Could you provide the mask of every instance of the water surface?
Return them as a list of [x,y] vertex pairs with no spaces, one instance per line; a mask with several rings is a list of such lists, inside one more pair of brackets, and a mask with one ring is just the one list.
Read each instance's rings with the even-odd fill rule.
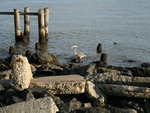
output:
[[[14,8],[18,8],[20,11],[24,11],[24,7],[30,7],[31,11],[35,12],[46,7],[50,7],[49,35],[49,39],[47,47],[46,46],[47,51],[57,56],[61,63],[67,63],[74,55],[73,49],[70,47],[75,44],[79,46],[78,51],[81,51],[88,55],[86,59],[85,58],[85,63],[99,60],[101,54],[96,54],[96,48],[98,43],[102,43],[103,47],[103,52],[108,54],[108,63],[112,65],[121,66],[139,66],[143,62],[150,62],[150,1],[148,0],[42,0],[27,0],[23,1],[19,0],[0,0],[0,12],[12,12]],[[14,23],[13,16],[0,15],[0,58],[8,56],[9,46],[15,46],[14,29]],[[38,42],[38,30],[37,17],[32,15],[31,20],[31,28],[30,43],[27,45],[17,45],[18,53],[24,53],[25,50],[30,49],[35,52],[34,48],[35,43]],[[21,16],[21,29],[23,33],[23,16]],[[134,60],[135,62],[130,63],[126,60]]]

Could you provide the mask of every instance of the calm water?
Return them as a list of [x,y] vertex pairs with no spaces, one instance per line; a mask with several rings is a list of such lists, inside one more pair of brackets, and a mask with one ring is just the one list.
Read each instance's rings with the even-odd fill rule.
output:
[[[109,64],[120,66],[137,66],[143,62],[150,62],[150,0],[42,0],[44,1],[38,0],[0,0],[0,11],[5,12],[12,12],[15,7],[22,11],[24,10],[24,7],[30,7],[32,12],[37,12],[41,8],[49,7],[50,9],[49,37],[49,41],[46,49],[50,52],[58,57],[61,63],[67,63],[73,56],[73,49],[70,47],[75,44],[79,45],[78,51],[81,51],[88,55],[86,59],[85,58],[85,63],[90,63],[88,62],[99,60],[100,54],[96,54],[96,48],[99,42],[103,44],[103,52],[107,53],[109,60]],[[8,16],[0,15],[0,58],[8,56],[9,46],[15,46],[13,16]],[[33,16],[31,18],[31,28],[30,45],[16,45],[18,49],[18,53],[24,53],[25,50],[30,49],[35,52],[34,46],[37,41],[38,43],[38,30],[37,17]],[[21,17],[21,29],[23,32],[23,17]],[[123,62],[127,60],[135,60],[134,63]],[[115,41],[118,44],[114,44]]]

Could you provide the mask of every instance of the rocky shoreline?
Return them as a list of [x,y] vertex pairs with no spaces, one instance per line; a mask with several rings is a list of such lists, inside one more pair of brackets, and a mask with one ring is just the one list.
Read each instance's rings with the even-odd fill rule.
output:
[[[23,113],[27,112],[52,113],[116,113],[150,113],[150,66],[148,63],[144,63],[139,67],[127,68],[129,67],[119,67],[106,65],[102,61],[98,61],[95,65],[90,64],[85,66],[77,63],[70,63],[68,66],[59,64],[57,58],[53,55],[49,53],[43,53],[39,52],[32,54],[32,51],[27,51],[25,55],[27,57],[30,64],[33,77],[28,87],[21,90],[16,89],[16,87],[12,86],[10,83],[14,75],[14,67],[12,67],[12,60],[11,56],[5,59],[0,59],[0,113],[20,113],[21,109]],[[18,62],[23,62],[19,60]],[[16,111],[13,109],[16,108]]]

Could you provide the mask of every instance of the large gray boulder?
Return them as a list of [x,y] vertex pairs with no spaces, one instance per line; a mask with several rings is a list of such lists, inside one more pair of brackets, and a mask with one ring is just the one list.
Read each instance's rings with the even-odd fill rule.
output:
[[19,103],[4,107],[1,107],[0,109],[0,113],[55,113],[59,110],[58,109],[56,105],[51,97],[47,97],[43,98],[30,101],[24,102]]
[[30,62],[33,63],[40,64],[51,63],[57,65],[59,64],[58,59],[56,58],[57,57],[49,53],[45,52],[38,52],[34,54],[31,56]]
[[28,62],[28,61],[27,57],[20,55],[14,55],[12,58],[11,64],[12,66],[12,75],[13,73],[12,80],[12,84],[14,88],[18,90],[22,90],[28,88],[30,83],[30,81],[32,78],[31,66],[30,65]]

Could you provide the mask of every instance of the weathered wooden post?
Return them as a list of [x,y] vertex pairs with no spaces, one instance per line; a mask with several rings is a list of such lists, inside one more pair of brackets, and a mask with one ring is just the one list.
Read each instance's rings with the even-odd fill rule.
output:
[[[27,39],[28,40],[29,40],[30,30],[30,16],[25,14],[24,17],[24,35]],[[25,13],[30,12],[30,8],[26,7],[25,7],[24,11]]]
[[106,53],[102,53],[100,60],[102,62],[103,62],[104,65],[107,65],[108,59],[108,57]]
[[45,14],[44,18],[45,22],[45,36],[47,42],[48,40],[48,30],[49,18],[49,12],[50,12],[49,8],[44,8],[44,12]]
[[19,10],[18,9],[14,9],[14,20],[15,32],[15,36],[16,42],[20,41],[21,39],[21,34],[20,27],[21,29],[20,24],[20,17]]
[[39,29],[39,43],[43,44],[46,43],[45,34],[45,28],[44,15],[44,9],[39,9],[38,21]]
[[102,51],[102,44],[100,42],[97,47],[97,53],[101,53]]

